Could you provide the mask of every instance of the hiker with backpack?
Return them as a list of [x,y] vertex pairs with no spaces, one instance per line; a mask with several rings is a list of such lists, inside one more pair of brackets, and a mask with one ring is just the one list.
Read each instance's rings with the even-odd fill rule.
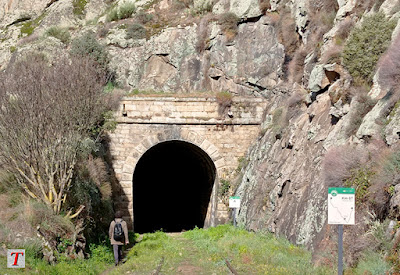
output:
[[120,211],[116,211],[115,215],[115,219],[111,222],[109,229],[109,236],[113,249],[115,261],[115,265],[119,265],[118,264],[122,259],[122,246],[125,244],[129,244],[128,233],[127,225],[126,223],[122,218],[122,214]]

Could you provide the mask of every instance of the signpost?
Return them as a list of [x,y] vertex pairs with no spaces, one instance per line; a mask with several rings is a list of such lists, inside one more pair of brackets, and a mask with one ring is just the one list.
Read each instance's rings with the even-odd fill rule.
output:
[[229,208],[233,208],[233,223],[236,228],[236,209],[239,208],[240,208],[240,197],[238,196],[233,196],[229,198]]
[[338,224],[338,274],[341,275],[343,274],[343,225],[355,225],[355,188],[328,188],[328,224]]

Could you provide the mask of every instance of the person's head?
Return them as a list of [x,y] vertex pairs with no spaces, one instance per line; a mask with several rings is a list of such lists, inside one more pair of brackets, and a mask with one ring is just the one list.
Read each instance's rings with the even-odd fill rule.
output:
[[115,212],[115,218],[122,218],[122,212],[118,210],[118,211]]

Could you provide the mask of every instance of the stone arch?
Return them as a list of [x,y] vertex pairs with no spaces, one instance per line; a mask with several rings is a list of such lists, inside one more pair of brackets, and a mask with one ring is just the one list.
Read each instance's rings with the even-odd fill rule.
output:
[[223,157],[219,152],[218,148],[208,140],[199,134],[194,131],[183,131],[179,137],[167,135],[166,133],[154,135],[149,136],[136,146],[132,150],[131,154],[127,158],[122,169],[123,173],[128,173],[132,175],[135,169],[137,163],[141,156],[148,150],[154,146],[162,142],[176,140],[192,143],[202,149],[211,159],[214,163],[218,173],[223,169],[225,165],[225,161]]
[[[218,148],[207,139],[203,137],[199,134],[193,131],[183,131],[179,136],[163,133],[149,136],[140,142],[136,147],[132,148],[129,156],[127,157],[122,170],[124,180],[120,183],[123,187],[128,188],[132,184],[132,180],[137,164],[143,155],[150,149],[161,143],[171,141],[180,141],[191,144],[201,149],[210,158],[214,165],[216,174],[212,190],[204,225],[206,227],[215,226],[218,208],[218,200],[219,176],[222,170],[225,166],[225,161]],[[134,219],[133,206],[131,202],[129,208],[130,216]],[[130,194],[131,200],[133,199],[134,193]]]

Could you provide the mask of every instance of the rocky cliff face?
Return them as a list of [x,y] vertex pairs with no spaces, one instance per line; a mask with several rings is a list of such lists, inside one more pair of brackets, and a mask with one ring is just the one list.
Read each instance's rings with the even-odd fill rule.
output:
[[[67,53],[71,46],[66,42],[45,34],[49,27],[55,25],[69,30],[72,40],[89,31],[96,32],[98,41],[105,46],[111,58],[109,68],[116,73],[116,82],[125,89],[149,90],[169,92],[216,91],[229,91],[233,94],[266,97],[270,103],[267,108],[261,136],[249,151],[248,162],[236,186],[229,191],[241,195],[243,202],[237,217],[239,223],[252,230],[267,229],[286,236],[294,242],[316,249],[322,241],[330,238],[330,230],[326,223],[327,217],[326,196],[329,182],[325,166],[327,153],[338,147],[346,145],[356,150],[375,152],[376,139],[385,152],[398,152],[400,133],[400,110],[397,103],[398,86],[381,86],[379,70],[367,89],[354,85],[354,79],[337,58],[348,36],[343,35],[345,30],[361,24],[363,18],[379,11],[398,24],[391,37],[397,38],[400,1],[390,0],[378,2],[345,0],[331,1],[327,0],[271,1],[248,0],[192,1],[146,0],[136,1],[137,12],[130,18],[107,23],[107,16],[113,7],[122,7],[126,1],[82,1],[60,0],[56,1],[2,0],[0,13],[0,69],[4,69],[11,63],[34,50],[55,57]],[[393,185],[388,209],[397,209],[399,201],[400,183],[394,179],[386,188]],[[146,28],[146,36],[128,36],[129,26],[139,22]],[[233,27],[224,27],[227,14],[235,20]],[[394,219],[398,218],[397,212],[384,213]],[[372,161],[359,159],[356,163],[366,165]],[[356,218],[362,224],[364,214]],[[352,178],[351,173],[341,180]],[[145,23],[142,16],[149,16]]]

